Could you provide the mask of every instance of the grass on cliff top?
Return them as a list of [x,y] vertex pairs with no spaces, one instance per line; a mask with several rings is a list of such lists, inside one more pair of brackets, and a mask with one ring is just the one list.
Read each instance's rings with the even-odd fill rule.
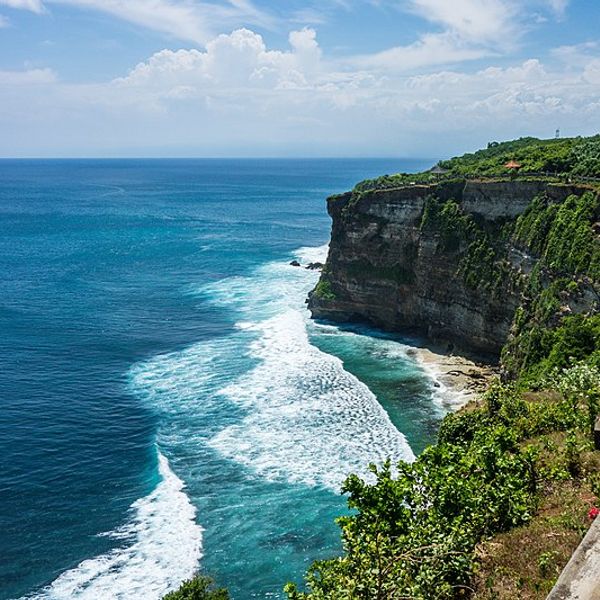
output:
[[439,162],[439,166],[447,172],[442,175],[433,175],[427,171],[414,174],[403,173],[388,175],[361,182],[353,189],[357,192],[363,192],[378,189],[394,188],[409,184],[426,183],[458,178],[489,177],[501,177],[509,175],[509,171],[505,166],[508,161],[514,160],[521,164],[519,177],[537,174],[557,177],[561,179],[591,177],[600,178],[600,134],[592,137],[581,137],[544,140],[528,137],[506,142],[490,142],[487,148]]
[[[475,566],[470,586],[471,600],[544,600],[592,523],[588,513],[598,502],[600,461],[600,453],[594,450],[590,436],[555,430],[546,423],[544,433],[522,439],[519,445],[536,449],[539,468],[544,477],[540,479],[539,502],[535,515],[524,524],[481,541],[475,549]],[[565,400],[564,392],[546,390],[541,392],[523,392],[520,398],[529,405],[532,414],[539,416],[556,410]],[[484,403],[475,401],[461,411],[469,413],[485,410]]]
[[476,549],[477,563],[472,584],[474,600],[543,600],[551,590],[558,577],[584,536],[591,521],[587,513],[597,499],[586,482],[563,481],[547,486],[546,494],[543,498],[537,514],[528,524],[498,535],[481,543]]

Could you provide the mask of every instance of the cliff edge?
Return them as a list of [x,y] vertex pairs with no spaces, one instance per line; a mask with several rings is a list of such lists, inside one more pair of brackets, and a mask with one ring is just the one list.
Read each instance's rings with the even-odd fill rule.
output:
[[[563,205],[568,198],[579,198],[591,190],[588,185],[557,183],[542,179],[488,180],[457,179],[428,185],[416,184],[396,188],[348,192],[328,199],[328,211],[333,221],[329,254],[321,279],[308,300],[312,317],[337,321],[366,321],[387,330],[418,332],[437,342],[445,342],[468,352],[496,359],[509,338],[517,309],[528,301],[528,277],[538,262],[538,255],[530,242],[517,234],[517,222],[538,200],[546,207]],[[593,292],[584,305],[569,308],[580,312],[591,308]]]

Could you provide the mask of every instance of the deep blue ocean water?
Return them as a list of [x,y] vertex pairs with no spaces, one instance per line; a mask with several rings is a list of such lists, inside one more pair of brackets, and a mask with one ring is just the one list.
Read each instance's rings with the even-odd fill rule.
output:
[[324,258],[331,224],[323,201],[328,194],[346,190],[365,177],[426,167],[433,161],[330,160],[4,161],[0,166],[0,598],[157,599],[200,567],[231,590],[233,599],[278,598],[287,579],[299,581],[310,561],[339,552],[339,535],[333,519],[346,509],[337,491],[349,471],[364,472],[368,462],[411,457],[430,442],[445,408],[434,381],[410,356],[405,341],[361,328],[342,328],[308,321],[304,301],[319,274],[288,265],[295,257],[303,263]]

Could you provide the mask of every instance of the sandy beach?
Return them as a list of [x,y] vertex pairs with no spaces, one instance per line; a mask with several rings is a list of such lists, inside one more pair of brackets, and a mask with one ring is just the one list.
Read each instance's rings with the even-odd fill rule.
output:
[[449,354],[440,348],[423,346],[411,348],[410,353],[444,390],[445,404],[451,404],[456,410],[473,400],[485,391],[491,380],[498,376],[499,372],[498,367],[464,357],[459,355]]

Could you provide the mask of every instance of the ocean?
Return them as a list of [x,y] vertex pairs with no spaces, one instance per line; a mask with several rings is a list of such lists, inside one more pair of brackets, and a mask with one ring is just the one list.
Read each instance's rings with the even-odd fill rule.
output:
[[357,160],[124,160],[0,161],[0,599],[157,600],[199,568],[230,589],[233,600],[280,598],[285,581],[299,581],[312,560],[332,556],[340,551],[339,531],[333,520],[347,509],[339,487],[349,472],[366,473],[368,463],[412,458],[434,439],[436,427],[447,409],[441,389],[410,353],[410,340],[357,326],[343,327],[310,321],[304,302],[319,273],[288,264],[325,260],[330,228],[324,197],[351,188],[358,180],[386,173],[423,169],[435,161]]

